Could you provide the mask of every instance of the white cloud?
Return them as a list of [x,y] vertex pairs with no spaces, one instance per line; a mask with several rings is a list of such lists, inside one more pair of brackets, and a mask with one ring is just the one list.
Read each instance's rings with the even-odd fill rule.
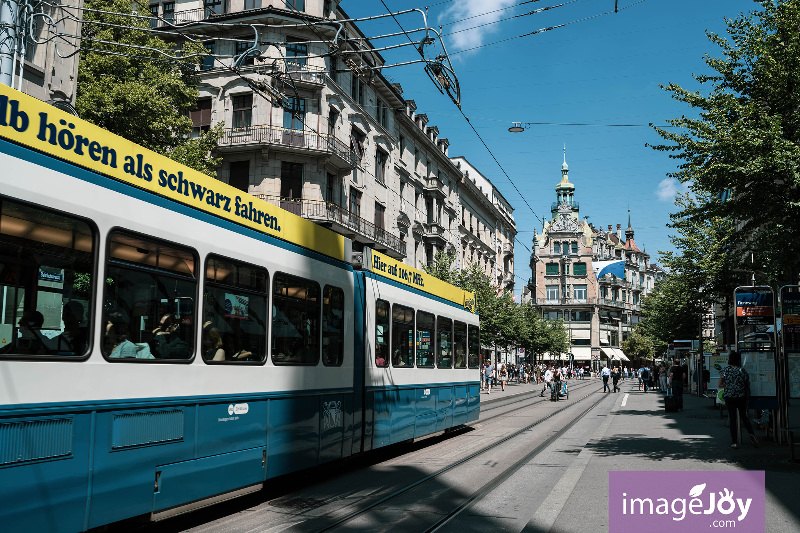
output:
[[680,183],[676,178],[665,178],[660,182],[656,191],[656,196],[662,201],[667,201],[674,202],[675,198],[678,193],[685,193],[689,191],[688,185]]
[[[486,42],[487,36],[498,31],[503,23],[473,28],[479,25],[497,21],[501,18],[506,18],[512,14],[515,10],[507,10],[484,14],[490,11],[495,11],[513,5],[516,0],[457,0],[438,17],[439,24],[443,24],[457,20],[461,20],[461,22],[443,27],[446,34],[469,28],[471,29],[443,37],[449,51],[455,51],[482,45]],[[469,17],[477,17],[463,20]]]

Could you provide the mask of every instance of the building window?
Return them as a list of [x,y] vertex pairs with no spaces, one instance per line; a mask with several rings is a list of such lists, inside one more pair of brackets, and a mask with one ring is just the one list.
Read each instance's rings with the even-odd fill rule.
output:
[[288,41],[286,45],[286,57],[289,68],[301,69],[305,67],[307,63],[308,49],[307,44],[300,42],[300,39],[292,38],[287,38]]
[[285,129],[302,131],[304,129],[306,106],[306,100],[302,99],[296,99],[292,97],[287,99],[289,105],[283,109],[283,126]]
[[159,4],[152,4],[148,6],[152,18],[149,22],[150,28],[154,28],[158,27],[159,23],[158,19],[159,15]]
[[351,127],[351,149],[355,154],[356,158],[360,161],[363,157],[364,153],[365,135],[358,130],[354,127]]
[[174,23],[175,19],[175,2],[164,2],[163,5],[163,19],[167,22]]
[[571,344],[574,346],[590,346],[591,344],[591,340],[589,339],[572,339]]
[[233,97],[233,107],[232,128],[247,128],[251,127],[253,94],[246,94],[248,95],[236,96]]
[[194,138],[199,137],[201,133],[208,131],[210,129],[211,121],[212,100],[208,98],[197,100],[197,108],[189,113],[189,117],[192,122],[192,137]]
[[351,95],[352,99],[356,101],[360,105],[364,106],[365,87],[363,82],[354,74],[352,74],[351,79]]
[[547,301],[559,301],[559,285],[552,285],[550,286],[546,286],[546,297]]
[[578,253],[578,244],[577,242],[573,242],[571,243],[572,253],[573,255],[577,255]]
[[548,276],[555,276],[559,274],[559,267],[558,263],[549,263],[547,264],[546,265],[546,270],[545,274]]
[[[236,41],[235,46],[235,55],[237,58],[252,48],[252,43],[248,41]],[[254,65],[255,56],[251,54],[244,61],[240,61],[238,65],[243,66]]]
[[244,9],[247,10],[256,9],[261,8],[261,0],[244,0]]
[[385,206],[382,205],[376,202],[375,205],[375,210],[374,223],[375,227],[379,230],[385,230]]
[[330,65],[329,71],[329,75],[330,79],[338,84],[339,83],[338,60],[336,57],[331,57],[329,65]]
[[584,303],[587,299],[587,285],[573,285],[573,299]]
[[586,276],[586,263],[574,263],[573,266],[573,275],[576,276]]
[[399,138],[399,146],[400,156],[401,158],[404,154],[406,147],[406,140],[404,136],[400,135]]
[[326,197],[326,201],[331,204],[338,206],[342,206],[342,184],[343,182],[342,177],[329,173],[327,174]]
[[304,11],[305,7],[305,0],[286,0],[286,8],[291,9],[298,11]]
[[[381,125],[388,128],[388,118],[387,107],[382,100],[378,99],[377,100],[376,118]],[[402,148],[401,153],[402,155]]]
[[303,164],[281,161],[281,198],[290,199],[298,199],[302,198],[303,177]]
[[387,154],[380,149],[376,149],[376,154],[375,161],[376,165],[375,172],[375,177],[378,182],[385,185],[385,175],[387,159],[388,159]]
[[228,183],[235,188],[244,192],[248,192],[250,181],[249,164],[249,160],[242,161],[234,161],[230,163],[229,170],[229,179]]
[[561,252],[561,250],[560,243],[555,242],[553,246],[553,253],[558,254],[562,253]]
[[332,11],[332,0],[324,0],[323,5],[323,15],[325,18],[329,17]]
[[361,199],[362,193],[354,188],[351,187],[350,192],[350,208],[349,210],[351,214],[359,218],[361,214],[360,210],[361,206]]
[[207,18],[213,15],[223,14],[223,4],[222,0],[204,0],[204,4],[205,16]]
[[591,316],[592,312],[587,310],[573,310],[570,314],[570,321],[575,322],[591,322]]
[[548,311],[543,313],[543,317],[547,320],[553,321],[556,320],[561,320],[562,318],[562,312],[560,311]]
[[202,62],[199,69],[203,71],[213,69],[215,62],[213,55],[215,51],[215,43],[212,41],[210,42],[203,43],[203,45],[207,51],[208,51],[209,55],[204,56]]

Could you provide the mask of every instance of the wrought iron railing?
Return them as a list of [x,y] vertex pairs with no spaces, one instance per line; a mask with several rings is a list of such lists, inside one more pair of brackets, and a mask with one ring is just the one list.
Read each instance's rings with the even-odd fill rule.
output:
[[256,196],[297,215],[310,220],[336,223],[372,242],[389,248],[404,257],[406,254],[404,242],[398,237],[339,206],[333,203],[315,200],[286,198],[271,195],[257,194]]
[[223,135],[217,144],[221,146],[229,146],[253,144],[274,144],[327,152],[334,154],[346,162],[351,166],[355,166],[355,154],[349,147],[333,135],[273,126],[253,126],[244,128],[232,128],[223,130]]

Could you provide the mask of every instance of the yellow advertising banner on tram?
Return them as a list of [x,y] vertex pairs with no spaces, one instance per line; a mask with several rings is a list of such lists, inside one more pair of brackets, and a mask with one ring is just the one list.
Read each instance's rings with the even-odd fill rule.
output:
[[224,183],[147,149],[99,127],[4,85],[0,85],[0,137],[169,199],[343,261],[347,261],[344,237],[338,234]]
[[477,312],[474,293],[454,286],[435,277],[407,265],[395,259],[374,250],[368,249],[369,253],[365,259],[365,269],[369,271],[400,283],[423,291],[462,306],[473,313]]

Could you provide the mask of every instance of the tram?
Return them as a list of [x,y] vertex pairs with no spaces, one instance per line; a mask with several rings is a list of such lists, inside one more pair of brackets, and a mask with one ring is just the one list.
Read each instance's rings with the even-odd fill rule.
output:
[[81,531],[136,517],[158,520],[261,489],[279,476],[476,421],[479,414],[479,322],[472,295],[366,247],[360,265],[352,261],[352,243],[340,235],[201,174],[5,86],[0,86],[0,497],[3,531]]

